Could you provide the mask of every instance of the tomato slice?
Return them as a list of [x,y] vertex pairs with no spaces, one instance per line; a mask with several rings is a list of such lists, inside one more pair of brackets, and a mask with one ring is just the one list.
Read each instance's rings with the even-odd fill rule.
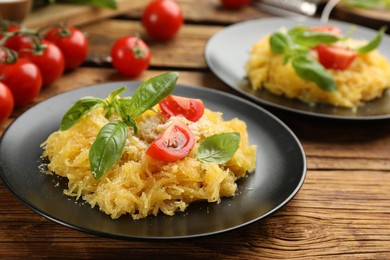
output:
[[185,157],[192,149],[195,143],[193,134],[186,124],[179,119],[175,119],[168,127],[161,136],[154,141],[145,153],[157,160],[169,162],[176,161]]
[[331,33],[339,35],[343,34],[340,28],[333,26],[314,26],[312,27],[308,27],[309,31],[313,31],[324,32]]
[[355,51],[345,48],[338,46],[330,46],[321,44],[316,47],[316,48],[318,55],[319,61],[324,67],[328,69],[343,70],[347,69],[351,64],[354,60],[356,58],[357,54]]
[[202,116],[204,112],[204,106],[203,102],[199,99],[195,99],[177,96],[173,96],[171,95],[162,100],[159,105],[163,114],[169,118],[172,116],[182,116],[191,121],[194,122],[198,121]]

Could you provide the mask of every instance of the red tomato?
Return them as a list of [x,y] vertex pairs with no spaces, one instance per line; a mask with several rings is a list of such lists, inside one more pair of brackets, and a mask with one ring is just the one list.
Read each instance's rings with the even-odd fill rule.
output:
[[322,44],[321,44],[316,47],[316,48],[318,55],[319,61],[324,67],[328,69],[343,70],[347,69],[357,56],[356,52],[352,50],[337,46],[330,46]]
[[250,0],[220,0],[223,6],[228,8],[235,9],[241,8],[250,3]]
[[63,73],[65,64],[64,61],[64,57],[60,49],[55,45],[48,41],[44,40],[40,43],[33,43],[29,42],[22,45],[22,48],[19,52],[19,56],[26,58],[32,61],[40,69],[44,87],[52,83],[60,77]]
[[335,34],[340,35],[342,34],[342,32],[340,28],[333,26],[314,26],[309,28],[310,32],[311,31],[326,32]]
[[113,66],[121,73],[125,75],[130,77],[134,77],[139,75],[148,68],[150,61],[150,51],[147,45],[142,40],[137,37],[133,36],[130,36],[121,38],[115,42],[111,50],[111,54],[112,62]]
[[172,38],[178,32],[180,28],[183,23],[183,17],[181,9],[179,5],[175,2],[171,0],[155,0],[148,4],[148,5],[144,11],[142,17],[142,23],[149,35],[153,38],[159,40],[166,40]]
[[[24,43],[30,41],[30,39],[28,36],[20,34],[14,36],[9,38],[4,44],[5,45],[3,46],[16,51],[19,51]],[[11,24],[8,27],[5,31],[6,32],[13,32],[17,31],[21,29],[19,26]],[[4,37],[1,33],[0,38],[1,39]]]
[[12,94],[8,87],[1,82],[0,83],[0,123],[2,122],[10,116],[13,110],[14,106],[14,99]]
[[186,124],[180,120],[176,119],[168,127],[161,136],[154,141],[145,153],[157,160],[169,162],[179,160],[186,156],[192,149],[195,143],[193,134]]
[[81,65],[84,61],[88,53],[88,41],[86,36],[82,32],[72,26],[68,26],[64,27],[60,25],[49,30],[45,35],[45,39],[52,42],[57,46],[58,46],[64,55],[66,69],[73,69]]
[[202,116],[204,112],[204,106],[203,102],[199,99],[193,99],[184,97],[174,96],[169,96],[161,101],[159,105],[163,114],[169,118],[172,116],[176,116],[180,115],[191,121],[195,122],[199,120]]
[[0,78],[4,84],[8,86],[12,93],[15,101],[15,106],[22,106],[27,104],[34,100],[35,97],[37,96],[41,89],[42,83],[42,79],[41,74],[39,68],[35,64],[28,60],[23,58],[19,58],[15,63],[9,64],[5,64],[3,68],[0,72]]

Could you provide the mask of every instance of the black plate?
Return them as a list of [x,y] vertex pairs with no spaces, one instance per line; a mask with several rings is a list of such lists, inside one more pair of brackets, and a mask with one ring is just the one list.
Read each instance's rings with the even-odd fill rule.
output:
[[187,210],[172,217],[160,215],[136,221],[127,216],[114,220],[97,209],[91,209],[89,205],[82,202],[75,203],[75,199],[65,196],[62,192],[66,185],[66,180],[58,177],[42,174],[39,169],[42,151],[40,146],[51,133],[57,130],[62,116],[76,100],[86,95],[104,98],[113,90],[125,85],[129,87],[123,95],[132,95],[140,82],[117,82],[88,87],[64,93],[46,100],[30,109],[14,121],[5,132],[0,143],[0,175],[7,187],[26,205],[41,215],[66,226],[100,235],[129,239],[175,239],[205,236],[235,229],[265,217],[283,206],[296,194],[303,183],[306,172],[306,160],[301,144],[291,131],[279,120],[271,114],[249,102],[231,95],[207,89],[184,86],[178,84],[174,92],[177,95],[202,99],[207,107],[215,111],[223,111],[225,120],[238,117],[247,123],[251,144],[258,145],[256,170],[253,175],[239,182],[239,188],[236,196],[232,198],[225,198],[219,203],[194,203]]
[[[245,65],[248,61],[252,45],[260,40],[264,35],[272,33],[276,31],[282,27],[291,28],[298,25],[313,26],[321,25],[319,20],[307,18],[304,22],[279,18],[252,20],[239,23],[230,26],[217,33],[209,39],[205,49],[205,58],[208,65],[215,74],[230,87],[253,100],[265,105],[306,115],[327,118],[350,120],[367,120],[390,119],[390,91],[387,91],[383,97],[367,103],[354,112],[350,109],[339,108],[323,105],[319,105],[312,107],[305,103],[296,99],[290,99],[280,96],[275,95],[263,89],[256,91],[252,90],[246,78]],[[328,24],[340,27],[344,33],[353,27],[356,29],[351,37],[358,39],[373,39],[378,31],[343,22],[332,21]],[[379,48],[379,52],[390,60],[390,37],[385,35]]]

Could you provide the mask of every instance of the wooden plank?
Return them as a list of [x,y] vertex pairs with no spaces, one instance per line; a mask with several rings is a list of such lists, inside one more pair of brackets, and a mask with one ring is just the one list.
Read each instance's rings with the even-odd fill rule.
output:
[[23,25],[32,28],[37,28],[65,21],[69,24],[77,26],[96,21],[109,17],[125,14],[131,10],[145,5],[145,0],[117,0],[118,9],[114,10],[103,8],[99,8],[81,5],[61,4],[62,3],[51,4],[47,6],[33,10],[27,18],[23,21]]
[[387,220],[390,213],[390,190],[388,186],[390,175],[380,171],[363,172],[359,171],[309,171],[305,183],[294,199],[272,216],[241,229],[225,234],[222,242],[220,235],[193,240],[152,243],[154,242],[116,240],[99,237],[68,228],[41,217],[19,203],[13,195],[5,189],[4,184],[0,182],[0,192],[3,198],[0,204],[0,257],[25,257],[32,254],[47,257],[63,256],[71,248],[72,257],[86,257],[97,254],[101,257],[111,257],[113,252],[124,255],[132,254],[132,258],[143,259],[154,256],[157,254],[187,259],[189,252],[196,252],[197,257],[205,259],[213,258],[236,259],[240,258],[263,259],[297,258],[306,257],[310,259],[332,255],[337,258],[366,259],[387,259],[390,254],[388,243],[390,239],[390,225]]
[[177,35],[173,39],[166,41],[157,41],[150,38],[147,34],[139,21],[113,20],[108,20],[80,27],[86,33],[91,44],[88,60],[95,64],[111,66],[107,62],[110,55],[110,51],[113,44],[119,37],[138,34],[148,45],[151,51],[152,57],[151,62],[151,66],[156,67],[185,67],[188,69],[208,69],[204,57],[204,48],[209,38],[215,33],[222,29],[222,26],[186,25],[182,27]]
[[[271,15],[265,12],[258,8],[253,8],[252,4],[239,9],[229,9],[223,7],[220,0],[175,0],[181,8],[185,19],[186,23],[193,23],[230,24],[246,20],[262,18],[273,17]],[[141,6],[133,9],[124,16],[134,19],[140,18],[143,12],[145,6]]]

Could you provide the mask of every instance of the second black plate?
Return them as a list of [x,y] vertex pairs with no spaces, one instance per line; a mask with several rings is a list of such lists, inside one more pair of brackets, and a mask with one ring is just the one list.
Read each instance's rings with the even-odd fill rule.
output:
[[[230,87],[251,99],[260,103],[281,109],[291,111],[296,113],[318,117],[348,120],[365,120],[390,119],[390,91],[387,91],[383,97],[367,103],[363,106],[358,108],[356,112],[349,109],[340,108],[323,105],[318,105],[313,107],[301,101],[294,99],[290,99],[280,96],[275,95],[265,90],[254,91],[250,86],[246,78],[245,65],[247,63],[252,45],[260,40],[263,36],[274,32],[283,27],[290,28],[298,25],[311,26],[316,26],[321,25],[319,20],[306,18],[305,22],[301,22],[280,18],[252,20],[239,23],[230,26],[215,34],[208,42],[205,49],[205,58],[208,65],[215,74]],[[373,30],[364,27],[343,22],[332,21],[328,24],[340,27],[344,33],[354,27],[353,37],[359,39],[373,39],[377,32]],[[390,60],[390,49],[386,47],[390,45],[390,37],[385,35],[379,48],[380,53]]]

